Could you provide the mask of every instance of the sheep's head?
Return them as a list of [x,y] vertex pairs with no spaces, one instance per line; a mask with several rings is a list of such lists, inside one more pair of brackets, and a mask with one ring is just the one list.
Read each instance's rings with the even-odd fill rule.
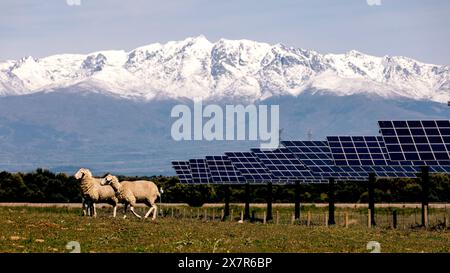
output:
[[81,179],[85,177],[92,177],[92,174],[90,170],[85,168],[82,168],[74,175],[75,179]]
[[117,177],[113,175],[109,174],[108,175],[104,177],[101,181],[101,185],[110,185],[116,183],[120,182],[119,181]]

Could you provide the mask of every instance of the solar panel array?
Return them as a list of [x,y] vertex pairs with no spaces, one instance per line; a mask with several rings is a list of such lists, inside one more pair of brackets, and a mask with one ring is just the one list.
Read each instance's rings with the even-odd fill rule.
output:
[[329,178],[334,178],[338,180],[365,180],[370,172],[380,177],[416,177],[421,170],[420,166],[429,166],[430,172],[439,173],[450,173],[450,120],[414,120],[410,121],[379,121],[380,136],[328,136],[326,141],[282,141],[283,146],[273,150],[252,149],[248,152],[228,152],[220,156],[208,156],[202,159],[192,159],[188,161],[173,161],[172,164],[179,178],[181,183],[204,184],[210,183],[227,184],[258,183],[290,183],[296,181],[311,183],[325,182]]
[[390,161],[382,137],[378,136],[328,136],[327,139],[335,164],[339,166],[360,166],[369,172],[375,173],[378,177],[416,177],[420,170],[405,162],[402,164]]
[[425,120],[423,121],[379,121],[380,131],[387,149],[388,155],[392,161],[411,161],[418,165],[437,165],[446,166],[450,165],[450,159],[449,155],[450,147],[450,120]]
[[321,176],[314,176],[312,172],[293,154],[286,148],[282,147],[277,149],[272,150],[250,149],[262,163],[270,172],[272,175],[273,179],[280,183],[290,183],[301,180],[302,181],[308,181],[321,182]]
[[172,165],[176,172],[177,176],[178,176],[181,183],[192,183],[192,174],[191,176],[189,161],[174,161],[173,160]]
[[192,179],[192,183],[195,184],[208,184],[210,181],[210,176],[209,169],[208,167],[205,159],[191,159],[190,158],[189,163]]
[[282,141],[282,144],[316,175],[325,179],[328,178],[334,178],[338,180],[362,180],[367,177],[367,172],[360,168],[335,166],[331,156],[330,150],[326,141]]
[[339,166],[380,166],[388,165],[388,158],[386,158],[387,152],[382,137],[372,136],[328,136],[327,140],[335,164]]
[[245,178],[242,175],[233,165],[230,159],[226,156],[206,156],[206,162],[209,168],[212,182],[222,184],[242,184],[246,182]]
[[266,182],[274,180],[271,173],[253,152],[226,152],[225,154],[230,160],[232,164],[242,175],[245,179],[247,181],[255,183],[268,183]]

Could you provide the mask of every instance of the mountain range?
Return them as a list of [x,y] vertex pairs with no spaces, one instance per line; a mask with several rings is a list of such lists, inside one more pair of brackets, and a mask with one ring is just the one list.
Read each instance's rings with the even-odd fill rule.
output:
[[39,167],[71,173],[80,167],[88,167],[98,174],[109,172],[132,175],[172,174],[170,160],[181,160],[249,148],[260,143],[245,141],[201,141],[177,142],[171,139],[170,130],[174,119],[169,115],[173,106],[181,103],[190,105],[199,100],[223,105],[227,103],[242,104],[254,103],[280,106],[280,123],[283,130],[282,139],[322,139],[327,135],[378,134],[377,119],[449,119],[450,83],[449,66],[428,64],[405,57],[395,56],[375,57],[353,50],[343,54],[322,54],[315,51],[295,48],[279,44],[272,45],[248,40],[222,40],[212,43],[202,36],[162,44],[156,43],[134,49],[129,52],[112,50],[83,54],[60,54],[42,58],[25,57],[19,60],[0,61],[0,170],[27,171]]
[[393,56],[375,57],[353,50],[343,54],[321,54],[312,50],[299,49],[279,44],[274,45],[247,40],[228,40],[222,39],[214,43],[210,42],[203,35],[163,44],[156,43],[137,48],[129,52],[121,51],[101,51],[88,54],[62,54],[41,58],[25,57],[19,60],[0,61],[0,95],[5,96],[30,94],[43,91],[47,92],[69,87],[93,91],[118,97],[148,101],[157,98],[181,98],[211,100],[216,100],[226,97],[245,99],[252,101],[265,99],[273,96],[288,95],[296,96],[308,90],[321,90],[337,96],[359,94],[372,94],[387,98],[405,97],[410,99],[446,102],[450,99],[450,66],[426,64],[406,57]]

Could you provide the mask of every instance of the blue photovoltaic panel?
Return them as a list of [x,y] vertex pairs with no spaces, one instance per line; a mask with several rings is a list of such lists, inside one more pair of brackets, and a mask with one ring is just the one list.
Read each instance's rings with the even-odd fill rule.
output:
[[262,163],[271,173],[274,179],[282,183],[299,181],[308,182],[307,180],[311,180],[311,182],[322,182],[321,177],[314,176],[312,172],[304,165],[301,162],[297,157],[286,148],[280,148],[273,150],[263,150],[254,148],[256,149],[250,149]]
[[389,159],[383,139],[381,136],[329,136],[327,139],[334,161],[337,166],[360,166],[364,169],[374,173],[380,177],[416,177],[416,174],[421,171],[410,163],[412,162],[404,162],[400,164],[397,162],[393,162]]
[[192,179],[192,183],[195,184],[208,184],[210,181],[210,176],[208,167],[205,159],[191,159],[190,158],[189,163]]
[[436,173],[450,173],[450,166],[446,166],[442,165],[440,166],[429,166],[429,172]]
[[247,182],[244,177],[233,165],[230,159],[226,156],[206,156],[206,160],[209,170],[210,176],[211,174],[211,179],[213,183],[224,184],[243,184]]
[[360,168],[355,168],[347,166],[335,166],[331,156],[330,150],[326,141],[282,141],[282,144],[291,152],[316,175],[326,178],[334,178],[338,180],[363,180],[367,178],[367,172]]
[[180,183],[187,184],[189,184],[193,182],[192,180],[192,176],[190,170],[190,165],[188,161],[174,161],[173,160],[172,165],[180,181]]
[[266,183],[273,182],[273,178],[270,171],[265,167],[255,154],[251,152],[226,152],[225,155],[229,158],[231,162],[234,166],[244,177],[246,181],[256,183]]
[[387,151],[381,136],[330,136],[326,138],[335,164],[341,166],[384,166],[388,165],[389,158],[387,156]]
[[445,166],[450,166],[450,158],[449,154],[450,148],[450,120],[412,120],[407,121],[378,121],[380,129],[389,157],[391,161],[409,161],[414,162],[414,165]]

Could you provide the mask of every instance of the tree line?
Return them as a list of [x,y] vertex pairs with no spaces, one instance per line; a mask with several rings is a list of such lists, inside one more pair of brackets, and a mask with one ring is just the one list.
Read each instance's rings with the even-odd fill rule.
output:
[[[79,183],[75,178],[64,173],[56,173],[43,169],[37,169],[36,171],[25,173],[18,173],[0,172],[0,202],[33,202],[52,203],[81,202]],[[119,176],[119,180],[137,180],[142,179],[154,181],[164,192],[162,196],[162,202],[178,203],[180,202],[187,203],[193,206],[199,206],[205,203],[218,203],[223,202],[224,192],[224,186],[218,185],[188,185],[180,184],[177,177],[169,176],[134,177],[124,176]],[[421,190],[420,179],[378,179],[375,185],[375,202],[419,202],[421,198]],[[336,202],[350,203],[367,202],[367,182],[336,182]],[[450,202],[450,175],[436,174],[431,177],[429,202]],[[316,203],[327,202],[328,184],[303,184],[301,188],[301,202],[312,202]],[[294,202],[294,185],[273,185],[273,202]],[[251,202],[266,202],[267,187],[263,185],[252,185],[250,194]],[[231,186],[230,202],[244,202],[244,186]]]

